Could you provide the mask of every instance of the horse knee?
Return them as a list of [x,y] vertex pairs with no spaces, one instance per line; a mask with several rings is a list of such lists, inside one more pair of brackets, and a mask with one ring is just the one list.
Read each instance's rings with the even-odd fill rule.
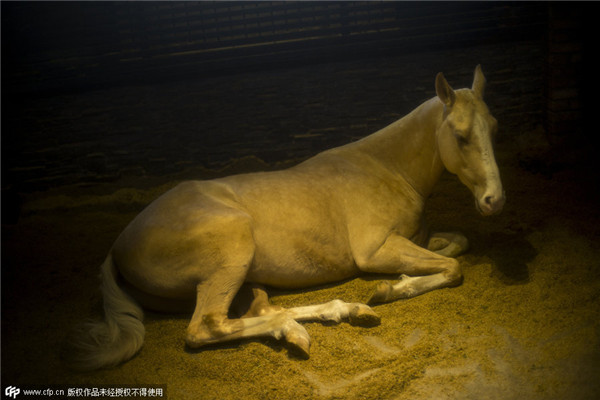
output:
[[448,266],[444,272],[444,276],[448,279],[448,286],[452,287],[461,285],[463,281],[463,277],[462,270],[458,261],[454,259],[450,259]]

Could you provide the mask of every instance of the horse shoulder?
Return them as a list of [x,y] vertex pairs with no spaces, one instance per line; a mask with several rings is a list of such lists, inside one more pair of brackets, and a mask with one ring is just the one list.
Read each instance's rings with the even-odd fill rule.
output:
[[372,171],[363,176],[357,177],[353,191],[346,193],[344,204],[349,244],[356,262],[372,253],[384,243],[389,235],[393,233],[409,238],[413,237],[422,229],[424,201],[401,177],[391,175],[386,171]]

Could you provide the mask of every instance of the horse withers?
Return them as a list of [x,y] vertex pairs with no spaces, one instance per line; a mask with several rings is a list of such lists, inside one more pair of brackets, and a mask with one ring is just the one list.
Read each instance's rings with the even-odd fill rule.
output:
[[[105,319],[88,323],[71,336],[66,354],[73,366],[85,369],[113,366],[132,357],[142,346],[144,335],[142,307],[162,311],[181,311],[191,304],[194,311],[187,330],[186,343],[191,348],[243,338],[268,336],[283,339],[300,355],[309,357],[310,337],[299,321],[312,320],[340,321],[346,319],[352,324],[371,325],[380,323],[377,315],[368,305],[337,300],[323,304],[287,309],[270,305],[264,287],[303,288],[343,280],[364,273],[382,273],[400,276],[398,283],[380,282],[368,303],[373,304],[412,297],[435,289],[460,285],[463,277],[456,257],[468,248],[468,240],[459,233],[428,233],[423,220],[424,203],[445,167],[457,176],[474,194],[476,206],[482,215],[495,214],[502,209],[505,198],[493,150],[493,139],[498,125],[483,100],[485,81],[481,68],[477,65],[471,89],[453,90],[440,72],[435,78],[437,96],[425,102],[400,120],[358,141],[323,152],[290,169],[237,175],[215,180],[183,182],[154,201],[133,220],[118,237],[101,268]],[[247,311],[241,318],[229,318],[230,305],[242,287],[250,294]]]

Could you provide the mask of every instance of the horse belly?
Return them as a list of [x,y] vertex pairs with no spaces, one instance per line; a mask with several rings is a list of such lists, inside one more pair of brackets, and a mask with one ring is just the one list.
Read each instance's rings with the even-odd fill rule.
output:
[[278,288],[295,289],[317,286],[324,284],[343,280],[356,276],[359,272],[358,268],[354,265],[346,264],[325,264],[307,257],[298,257],[298,258],[287,260],[283,259],[265,260],[256,263],[250,270],[246,281]]
[[255,256],[247,277],[247,281],[280,288],[303,288],[343,280],[357,275],[359,271],[345,242],[342,237],[333,237],[326,239],[313,240],[307,235],[298,236],[288,232],[287,234],[279,234],[276,240],[261,241],[261,235],[255,233],[256,243]]

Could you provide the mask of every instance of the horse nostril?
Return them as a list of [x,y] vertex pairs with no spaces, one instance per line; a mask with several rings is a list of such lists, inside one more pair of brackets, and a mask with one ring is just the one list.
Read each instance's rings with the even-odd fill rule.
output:
[[505,200],[504,194],[494,193],[488,192],[492,194],[487,194],[483,195],[477,203],[480,212],[484,215],[490,215],[495,214],[501,211],[503,207]]

